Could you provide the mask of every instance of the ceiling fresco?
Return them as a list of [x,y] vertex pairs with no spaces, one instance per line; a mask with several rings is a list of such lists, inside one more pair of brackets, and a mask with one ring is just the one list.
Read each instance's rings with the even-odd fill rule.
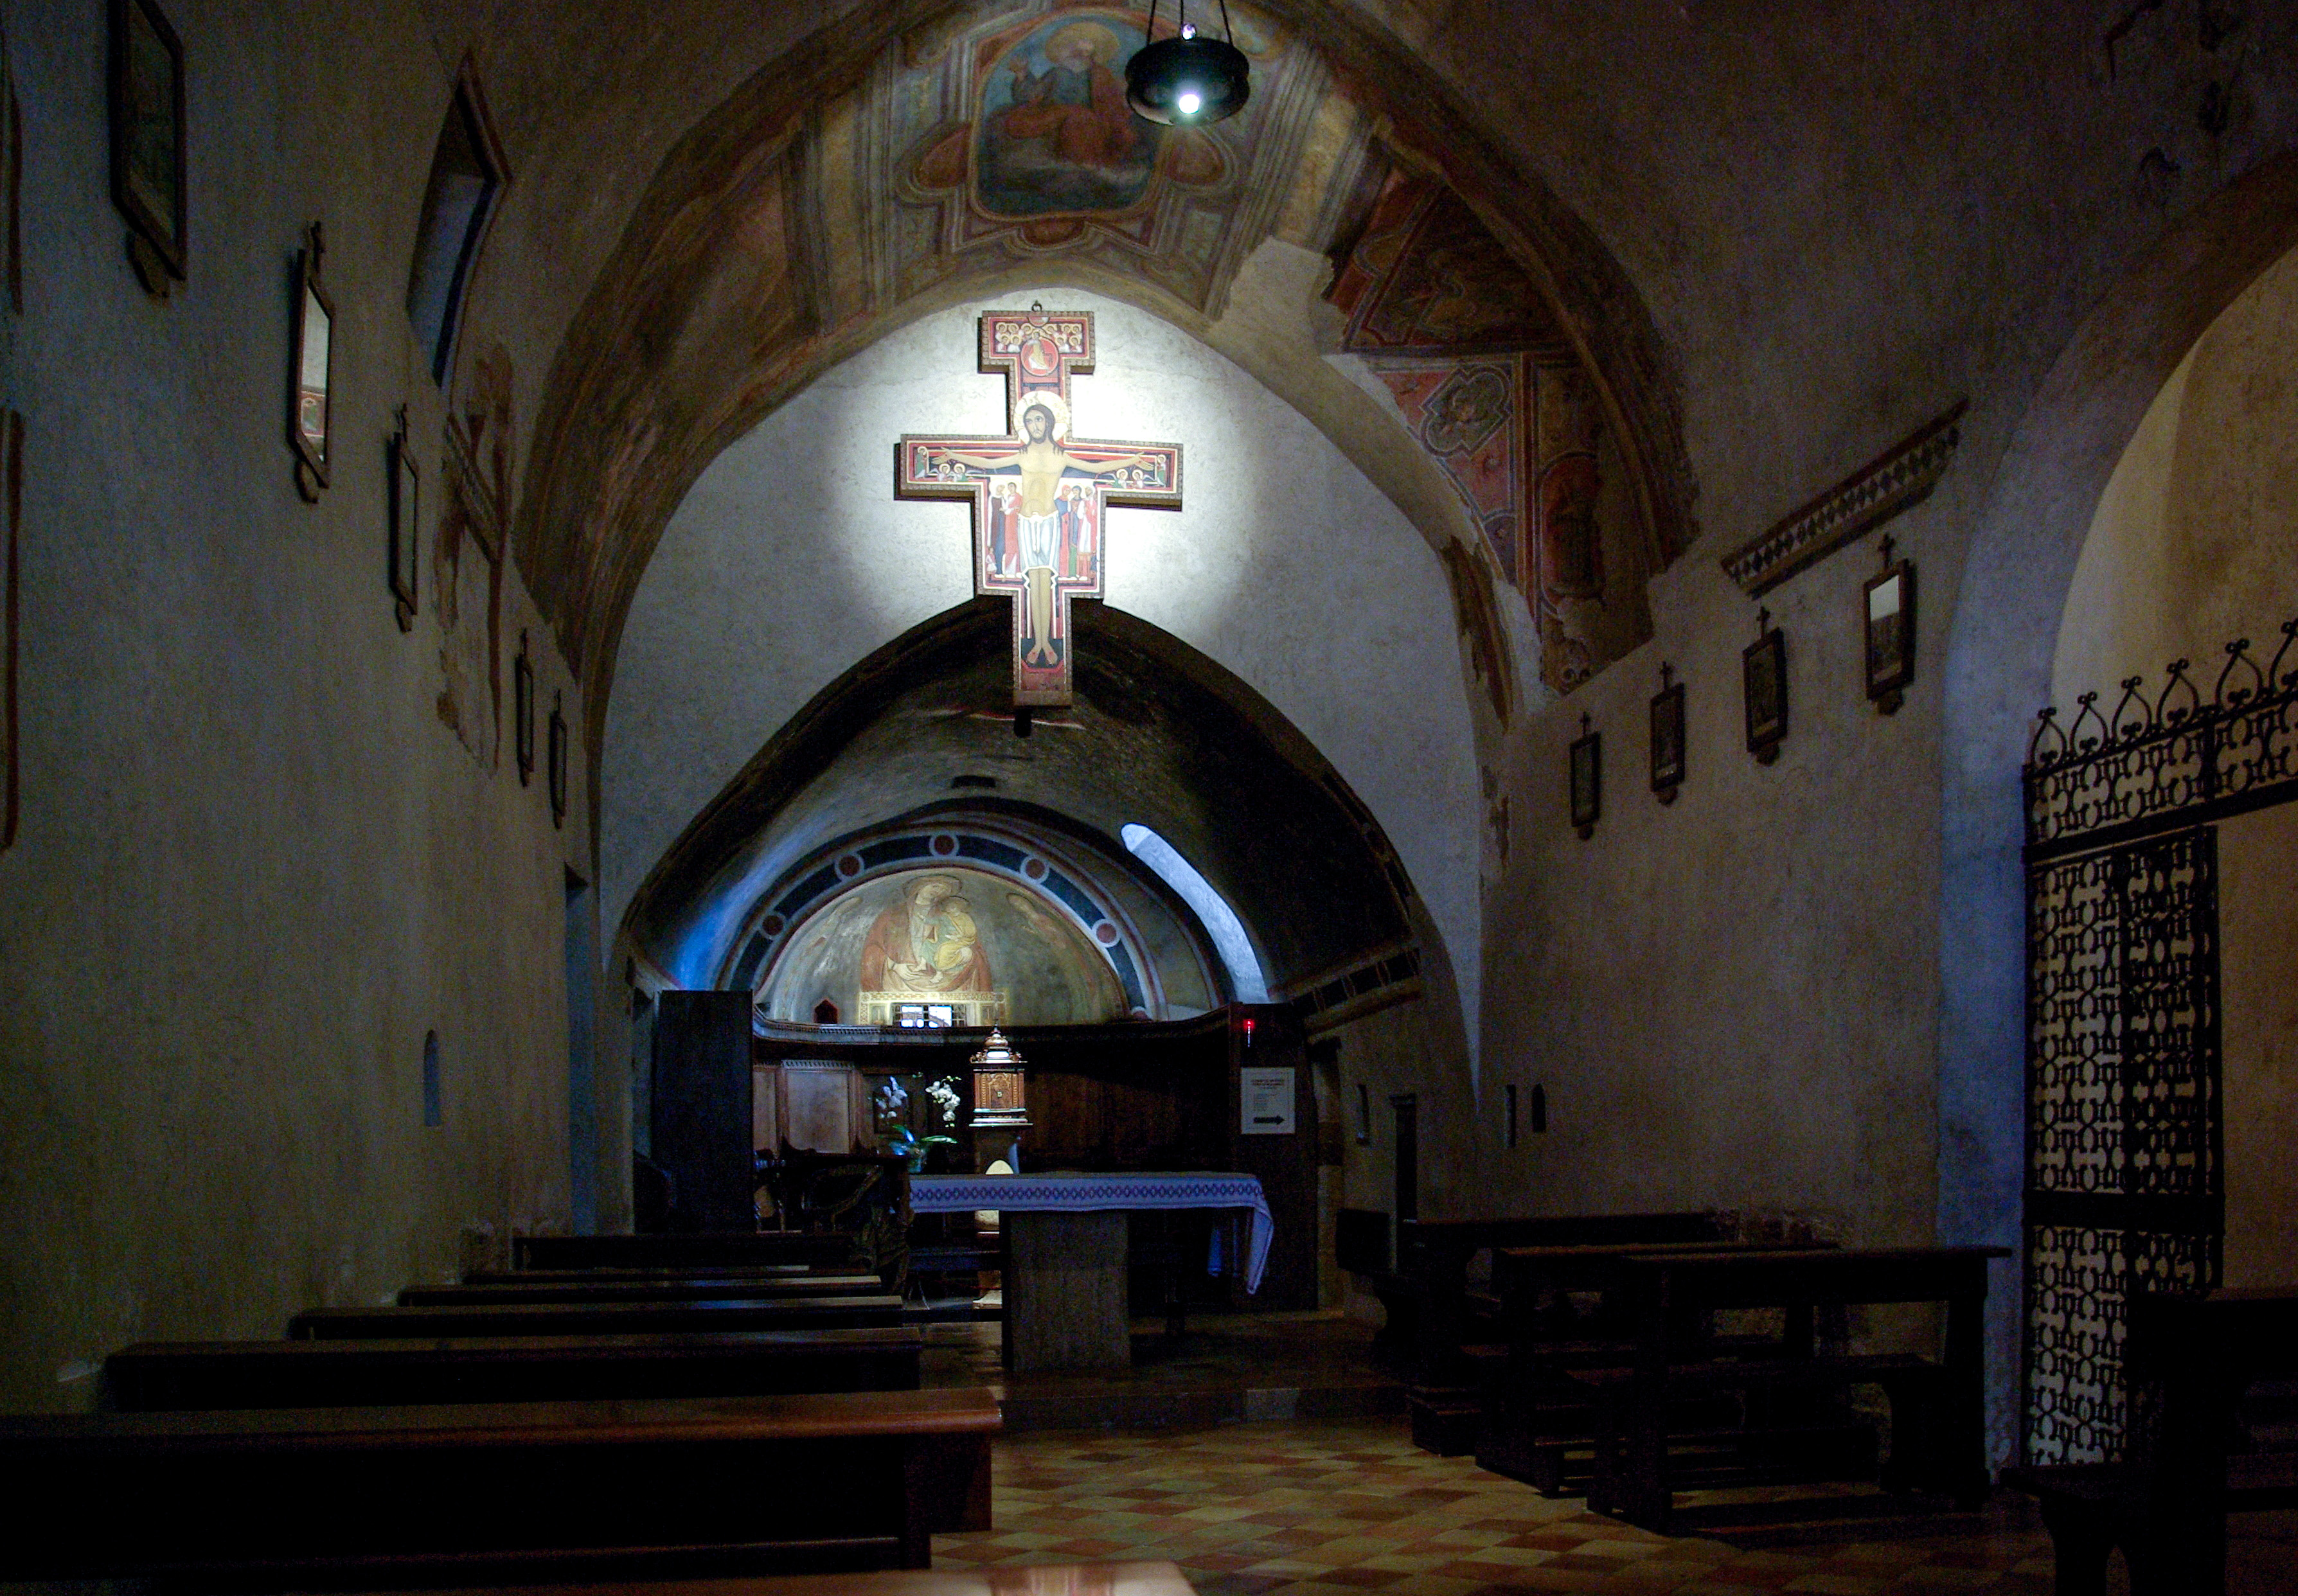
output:
[[1435,178],[1391,171],[1357,217],[1343,221],[1328,300],[1347,317],[1343,350],[1362,359],[1393,396],[1405,425],[1462,500],[1496,575],[1523,596],[1538,630],[1542,677],[1554,691],[1567,692],[1650,635],[1643,583],[1672,550],[1655,550],[1622,494],[1605,494],[1607,430],[1598,388],[1522,268],[1453,190]]
[[[1388,363],[1401,417],[1458,490],[1482,539],[1476,583],[1514,584],[1553,636],[1575,640],[1543,674],[1561,686],[1621,651],[1642,575],[1689,542],[1690,496],[1672,376],[1649,318],[1608,253],[1543,188],[1507,167],[1401,44],[1322,0],[1279,0],[1230,11],[1255,76],[1248,109],[1213,128],[1157,129],[1118,113],[1118,70],[1146,26],[1145,10],[1033,1],[848,18],[758,73],[702,117],[665,157],[559,349],[543,388],[514,527],[519,567],[584,687],[591,749],[599,748],[620,625],[662,525],[709,460],[819,373],[904,321],[957,301],[1054,276],[1125,297],[1203,336],[1221,320],[1245,260],[1270,239],[1321,254],[1348,237],[1336,302],[1347,311],[1346,353]],[[1470,637],[1472,659],[1500,658],[1495,639]],[[1244,341],[1232,358],[1278,360]],[[1441,547],[1453,530],[1423,525]],[[1508,690],[1492,683],[1503,724]]]

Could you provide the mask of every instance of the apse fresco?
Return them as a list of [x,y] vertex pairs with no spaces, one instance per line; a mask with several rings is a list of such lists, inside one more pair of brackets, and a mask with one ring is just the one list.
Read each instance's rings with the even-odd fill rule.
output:
[[1005,877],[960,868],[928,868],[882,876],[861,883],[822,906],[793,933],[759,996],[760,1006],[773,1018],[805,1021],[825,998],[851,1023],[898,1024],[900,1007],[924,1005],[957,1025],[1097,1023],[1125,1017],[1128,1003],[1111,963],[1058,907]]

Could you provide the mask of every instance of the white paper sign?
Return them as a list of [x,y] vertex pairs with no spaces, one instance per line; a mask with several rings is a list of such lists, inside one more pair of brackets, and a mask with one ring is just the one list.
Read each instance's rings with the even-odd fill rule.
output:
[[1269,1135],[1289,1134],[1295,1130],[1295,1069],[1289,1067],[1277,1068],[1244,1068],[1241,1072],[1241,1133],[1246,1135]]

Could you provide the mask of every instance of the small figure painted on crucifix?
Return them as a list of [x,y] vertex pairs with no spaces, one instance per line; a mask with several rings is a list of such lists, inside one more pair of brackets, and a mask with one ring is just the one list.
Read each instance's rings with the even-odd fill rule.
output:
[[977,592],[1013,596],[1015,706],[1065,705],[1070,701],[1070,600],[1101,595],[1104,512],[1108,503],[1178,507],[1180,447],[1071,439],[1068,376],[1092,368],[1091,313],[1048,313],[1035,306],[1029,312],[993,312],[981,318],[981,370],[1006,374],[1013,435],[1000,439],[905,435],[897,459],[897,492],[904,497],[968,498],[974,505]]

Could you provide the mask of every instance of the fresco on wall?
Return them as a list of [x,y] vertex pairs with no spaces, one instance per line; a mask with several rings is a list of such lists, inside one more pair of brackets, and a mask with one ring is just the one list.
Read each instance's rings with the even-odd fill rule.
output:
[[1127,102],[1121,65],[1146,42],[1143,30],[1120,16],[1079,16],[1064,13],[1035,29],[995,61],[983,76],[975,185],[981,206],[994,216],[1030,217],[1058,211],[1122,210],[1142,201],[1150,185],[1162,128],[1133,114]]
[[902,1005],[925,1005],[948,1010],[951,1023],[1013,1025],[1096,1023],[1121,1018],[1128,1012],[1125,994],[1109,961],[1058,908],[1006,878],[965,868],[925,868],[872,878],[830,901],[792,935],[760,990],[759,1007],[774,1019],[806,1021],[825,998],[857,1024],[897,1024]]
[[1467,507],[1495,573],[1523,595],[1540,634],[1541,676],[1554,690],[1567,692],[1648,635],[1638,543],[1630,526],[1606,525],[1603,418],[1595,388],[1527,276],[1454,192],[1434,179],[1393,171],[1378,187],[1338,258],[1329,298],[1348,318],[1342,347],[1363,359],[1394,397],[1405,423]]

